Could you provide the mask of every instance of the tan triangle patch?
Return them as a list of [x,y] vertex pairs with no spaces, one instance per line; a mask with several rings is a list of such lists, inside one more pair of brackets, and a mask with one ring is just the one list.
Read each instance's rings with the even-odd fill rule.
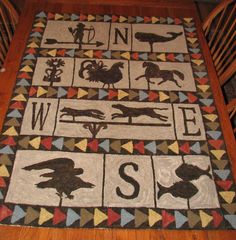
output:
[[5,165],[1,165],[0,168],[0,176],[3,177],[9,177],[10,175],[8,171],[8,170]]
[[44,208],[41,208],[40,210],[40,214],[38,224],[41,225],[46,222],[53,218],[53,214],[48,211]]
[[228,203],[231,204],[235,196],[235,192],[233,191],[221,191],[223,192],[219,192],[219,193],[224,200]]
[[179,154],[179,148],[178,143],[176,140],[174,143],[168,146],[168,150],[169,149],[173,152],[177,154]]
[[97,226],[98,225],[107,219],[108,217],[107,215],[98,209],[96,208],[94,212],[94,226]]
[[210,152],[219,160],[221,160],[222,156],[227,152],[224,150],[211,150]]
[[199,213],[201,221],[202,227],[206,228],[205,227],[213,220],[213,217],[209,215],[202,210],[200,210]]
[[3,135],[12,136],[18,136],[18,134],[14,126],[9,128],[4,132],[3,131]]
[[151,209],[149,209],[149,213],[148,218],[149,226],[151,227],[156,223],[161,220],[162,220],[162,216],[153,210]]
[[29,141],[29,144],[35,149],[39,149],[41,141],[41,137],[37,137]]
[[87,148],[88,141],[86,140],[88,139],[83,139],[85,140],[82,140],[79,142],[75,144],[75,146],[84,152],[86,152]]
[[140,226],[148,220],[148,216],[144,213],[140,211],[137,209],[135,209],[135,227],[139,227]]
[[127,143],[122,145],[121,147],[125,149],[130,153],[133,153],[133,143],[134,142],[130,141]]

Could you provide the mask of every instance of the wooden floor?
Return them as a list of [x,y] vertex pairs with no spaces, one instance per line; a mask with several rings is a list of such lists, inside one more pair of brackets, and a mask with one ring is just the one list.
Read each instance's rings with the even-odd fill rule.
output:
[[[35,12],[42,10],[55,12],[94,13],[103,14],[134,15],[149,15],[177,17],[194,17],[197,23],[198,28],[200,28],[200,21],[196,13],[195,5],[189,0],[133,0],[86,0],[27,0],[26,7],[20,19],[19,25],[17,30],[8,55],[5,66],[7,70],[5,73],[0,73],[0,130],[2,125],[4,117],[15,81],[16,75],[27,38],[30,31]],[[0,240],[63,240],[130,240],[210,240],[232,240],[236,239],[236,231],[198,231],[194,230],[190,231],[144,230],[121,230],[99,229],[50,229],[42,228],[14,227],[0,226]],[[224,135],[227,143],[227,147],[234,170],[234,178],[236,175],[236,166],[235,141],[230,126],[220,88],[216,81],[216,74],[210,57],[207,56],[209,52],[201,31],[199,31],[200,41],[206,54],[206,61],[215,99],[217,100],[217,106],[224,131]]]

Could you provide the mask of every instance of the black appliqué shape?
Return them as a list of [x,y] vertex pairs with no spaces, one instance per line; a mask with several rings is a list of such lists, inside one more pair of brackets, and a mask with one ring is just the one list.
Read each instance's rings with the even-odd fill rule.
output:
[[96,60],[86,60],[81,63],[81,66],[79,72],[79,76],[83,79],[85,78],[84,73],[85,70],[89,76],[85,79],[94,82],[102,82],[103,84],[103,89],[107,84],[109,89],[111,84],[113,88],[115,88],[114,84],[122,80],[123,76],[122,72],[121,72],[120,68],[124,68],[124,64],[123,62],[119,62],[115,63],[108,69],[106,65],[104,65],[103,61],[100,61],[96,62]]
[[165,36],[159,35],[152,33],[140,32],[136,32],[135,35],[135,37],[138,41],[143,42],[148,42],[150,46],[150,51],[153,52],[153,44],[156,43],[161,43],[171,41],[175,39],[183,34],[183,32],[175,33],[177,32],[167,32],[168,35],[171,35],[169,36]]
[[212,179],[212,177],[210,173],[210,166],[205,170],[202,169],[197,166],[191,165],[192,164],[182,163],[175,171],[176,175],[180,178],[185,181],[189,181],[196,180],[202,176],[202,175],[206,175],[207,176],[211,179]]
[[89,182],[84,182],[81,178],[76,176],[83,174],[84,170],[81,168],[75,168],[74,161],[68,158],[57,158],[53,159],[27,166],[22,169],[30,171],[37,170],[50,169],[54,171],[47,173],[45,173],[39,176],[43,177],[50,178],[49,180],[35,184],[39,188],[53,188],[57,190],[57,194],[60,198],[59,207],[62,203],[63,194],[65,194],[67,198],[72,199],[75,197],[70,193],[76,190],[82,188],[93,188],[95,185]]
[[159,189],[157,196],[158,199],[161,198],[162,195],[169,193],[173,196],[176,197],[184,198],[185,199],[189,199],[192,197],[199,191],[195,185],[190,182],[182,181],[180,181],[173,184],[173,185],[169,187],[165,187],[161,185],[161,184],[157,182],[157,185]]
[[128,107],[121,104],[113,104],[112,107],[117,109],[121,111],[123,113],[116,113],[112,114],[112,119],[119,118],[124,118],[128,117],[130,125],[131,123],[132,125],[132,118],[134,117],[138,117],[143,115],[148,116],[152,118],[156,118],[164,122],[168,121],[168,117],[164,115],[156,113],[155,110],[167,110],[167,108],[138,108]]
[[80,110],[67,107],[65,107],[59,111],[62,112],[62,113],[60,117],[61,119],[64,116],[71,116],[72,118],[72,122],[75,122],[76,120],[75,118],[79,116],[84,116],[98,119],[103,120],[105,119],[104,113],[102,111],[95,109],[88,109]]
[[46,63],[49,67],[50,68],[46,68],[45,71],[46,75],[44,76],[43,81],[50,82],[50,86],[52,86],[54,82],[59,82],[61,81],[61,77],[60,76],[63,72],[63,70],[59,68],[62,67],[66,64],[65,63],[62,59],[49,59]]
[[[58,39],[51,38],[47,38],[45,42],[45,44],[53,45],[54,44],[79,44],[79,49],[83,49],[82,48],[83,45],[87,45],[89,46],[93,45],[97,47],[104,45],[105,44],[99,41],[93,42],[92,41],[95,37],[96,32],[93,26],[91,26],[88,28],[86,28],[85,24],[80,22],[76,26],[76,28],[69,27],[68,30],[72,35],[73,37],[73,42],[63,42],[56,40]],[[86,30],[88,32],[86,41],[85,39],[84,41],[84,34]]]
[[135,80],[139,80],[141,78],[146,78],[146,79],[148,86],[148,91],[150,88],[150,83],[154,84],[156,82],[154,82],[149,79],[154,78],[162,78],[162,81],[156,84],[158,85],[162,84],[164,82],[169,81],[174,82],[178,87],[182,87],[181,86],[175,78],[175,74],[176,75],[180,78],[179,79],[183,81],[184,79],[184,74],[181,72],[177,70],[160,70],[160,68],[158,65],[151,62],[144,62],[143,64],[143,68],[146,68],[144,74],[136,78]]

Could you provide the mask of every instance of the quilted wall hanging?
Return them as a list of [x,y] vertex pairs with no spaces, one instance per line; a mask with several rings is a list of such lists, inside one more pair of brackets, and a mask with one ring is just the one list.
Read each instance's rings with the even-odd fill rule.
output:
[[49,227],[56,227],[176,229],[236,229],[236,217],[235,188],[230,170],[230,166],[209,82],[207,71],[198,40],[195,24],[192,18],[130,17],[111,15],[58,14],[42,12],[36,15],[17,77],[16,84],[6,117],[0,140],[0,223],[4,225],[19,225]]

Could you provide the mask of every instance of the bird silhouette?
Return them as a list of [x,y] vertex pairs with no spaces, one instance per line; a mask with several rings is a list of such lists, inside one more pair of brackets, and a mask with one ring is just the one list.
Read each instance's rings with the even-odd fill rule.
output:
[[52,188],[56,189],[57,193],[56,193],[60,198],[59,207],[62,204],[63,192],[66,196],[66,198],[72,199],[75,197],[70,193],[80,188],[93,188],[95,185],[91,183],[83,181],[80,177],[76,176],[83,174],[84,170],[81,168],[74,168],[75,166],[74,161],[68,158],[57,158],[27,166],[22,169],[30,171],[33,170],[37,170],[50,169],[54,171],[47,173],[42,174],[39,176],[50,178],[52,179],[34,184],[39,188]]
[[171,36],[165,36],[159,35],[152,33],[140,32],[136,32],[135,34],[135,38],[141,42],[148,42],[150,44],[151,52],[153,52],[153,44],[156,43],[166,42],[171,41],[175,39],[179,36],[183,34],[183,32],[175,33],[177,32],[169,32],[165,33]]

